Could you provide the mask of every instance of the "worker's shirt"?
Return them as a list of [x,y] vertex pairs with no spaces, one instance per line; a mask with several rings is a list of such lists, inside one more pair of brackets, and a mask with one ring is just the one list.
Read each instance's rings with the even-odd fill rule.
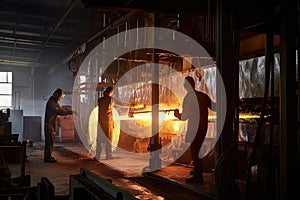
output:
[[46,105],[45,117],[44,121],[44,125],[47,126],[47,132],[56,133],[57,131],[58,123],[57,119],[57,115],[65,115],[72,114],[72,111],[70,110],[64,110],[64,109],[60,107],[59,103],[55,100],[53,96],[51,96],[48,101]]
[[211,109],[212,103],[212,102],[208,95],[202,92],[194,90],[196,91],[192,92],[188,92],[183,101],[183,107],[181,119],[184,120],[188,120],[188,125],[186,137],[186,142],[191,142],[196,136],[201,138],[205,137],[208,125],[208,109]]
[[101,127],[103,131],[106,135],[111,134],[108,132],[111,132],[113,127],[113,123],[112,108],[112,99],[110,96],[106,95],[98,99],[98,120]]

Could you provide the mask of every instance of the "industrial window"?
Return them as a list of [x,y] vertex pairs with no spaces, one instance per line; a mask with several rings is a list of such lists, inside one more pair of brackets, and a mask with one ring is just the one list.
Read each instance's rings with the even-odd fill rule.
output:
[[12,106],[12,72],[0,72],[0,109],[11,108]]

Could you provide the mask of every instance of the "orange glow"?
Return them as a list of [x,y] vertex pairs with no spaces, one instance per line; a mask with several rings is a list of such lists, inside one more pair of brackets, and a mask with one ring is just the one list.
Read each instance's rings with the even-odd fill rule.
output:
[[[92,111],[90,114],[89,119],[89,124],[88,131],[89,133],[88,138],[89,136],[88,141],[90,145],[89,153],[93,156],[94,156],[96,148],[96,143],[98,128],[98,107],[96,106]],[[113,131],[112,144],[114,150],[117,145],[118,145],[118,143],[120,132],[120,127],[119,122],[118,120],[114,120],[114,127]],[[114,108],[113,111],[113,116],[117,118],[118,118],[118,114],[116,110]]]
[[254,115],[250,113],[240,113],[239,116],[240,119],[247,119],[260,118],[260,116],[258,115]]
[[[150,108],[148,106],[145,110],[138,112],[135,113],[129,117],[127,114],[120,115],[114,119],[116,120],[123,121],[128,120],[132,120],[136,123],[135,124],[141,127],[148,127],[152,125],[152,112]],[[162,111],[160,112],[159,113],[159,126],[162,126],[164,122],[171,120],[177,120],[172,111],[166,112]]]
[[179,129],[179,124],[177,123],[175,123],[174,127],[173,127],[175,132],[177,132]]
[[[152,117],[151,106],[149,106],[144,109],[137,112],[131,117],[126,113],[119,114],[114,108],[114,116],[113,114],[115,124],[113,134],[113,140],[112,142],[114,147],[117,147],[119,140],[121,123],[126,123],[130,121],[136,126],[131,129],[131,135],[138,137],[148,137],[151,135]],[[175,108],[166,108],[166,106],[161,106],[159,114],[159,130],[162,138],[167,136],[169,140],[171,135],[175,136],[178,134],[185,134],[186,127],[187,123],[183,121],[178,120],[174,115],[173,111],[164,112],[163,110],[171,110]],[[91,112],[89,120],[89,141],[91,145],[91,151],[95,150],[96,146],[96,140],[98,124],[98,117],[97,108],[96,106],[92,112]],[[254,115],[250,113],[240,113],[240,119],[250,119],[259,118],[259,115]],[[150,133],[145,135],[141,135],[137,127],[142,128],[150,128]],[[209,120],[215,120],[217,117],[215,112],[210,111],[209,116]]]

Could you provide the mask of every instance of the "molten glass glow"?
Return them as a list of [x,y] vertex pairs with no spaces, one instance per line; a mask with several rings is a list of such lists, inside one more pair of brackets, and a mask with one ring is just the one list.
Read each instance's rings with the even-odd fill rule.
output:
[[240,113],[239,116],[240,119],[247,119],[260,118],[260,116],[258,115],[253,114],[249,113]]
[[[152,120],[152,114],[151,109],[148,108],[148,110],[143,110],[143,112],[137,113],[130,117],[127,113],[120,113],[115,109],[113,109],[114,126],[112,144],[115,150],[118,145],[120,133],[122,131],[126,133],[135,137],[146,138],[151,136]],[[186,122],[181,122],[174,116],[173,111],[166,111],[162,109],[159,113],[159,129],[162,137],[164,137],[163,134],[173,135],[175,136],[180,133],[184,132],[185,128]],[[97,105],[92,111],[89,117],[89,125],[88,129],[89,135],[88,141],[90,145],[89,153],[93,156],[95,154],[97,134],[99,126],[98,125],[98,110]],[[125,130],[121,130],[122,126],[125,127],[130,127],[130,129]]]

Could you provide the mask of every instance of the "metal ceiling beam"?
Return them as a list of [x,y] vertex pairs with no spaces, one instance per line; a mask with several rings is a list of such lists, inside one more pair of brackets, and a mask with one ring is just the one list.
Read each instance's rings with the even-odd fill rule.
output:
[[[18,39],[18,44],[25,46],[31,47],[31,48],[35,47],[39,47],[43,44],[42,43],[41,41],[34,41],[26,39],[27,40],[23,39]],[[3,44],[2,48],[3,46],[4,48],[4,44],[13,44],[14,43],[16,39],[14,38],[9,38],[5,37],[4,39],[0,38],[0,43],[2,43]],[[59,43],[55,43],[51,42],[53,43],[47,43],[48,48],[49,47],[56,48],[63,48],[65,47],[61,44]]]
[[[18,61],[10,59],[11,60],[1,59],[0,61],[0,65],[12,66],[27,67],[31,67],[31,63],[30,61],[26,62],[28,61]],[[46,67],[41,64],[37,63],[35,67],[38,68],[43,68]]]
[[114,9],[132,11],[140,11],[157,12],[161,12],[165,13],[170,12],[182,13],[186,12],[191,13],[193,12],[198,13],[207,13],[208,0],[196,0],[198,1],[192,0],[162,0],[164,1],[158,0],[147,1],[135,0],[100,0],[102,1],[96,0],[82,0],[82,3],[87,7],[92,7],[97,8],[95,7],[110,9]]

